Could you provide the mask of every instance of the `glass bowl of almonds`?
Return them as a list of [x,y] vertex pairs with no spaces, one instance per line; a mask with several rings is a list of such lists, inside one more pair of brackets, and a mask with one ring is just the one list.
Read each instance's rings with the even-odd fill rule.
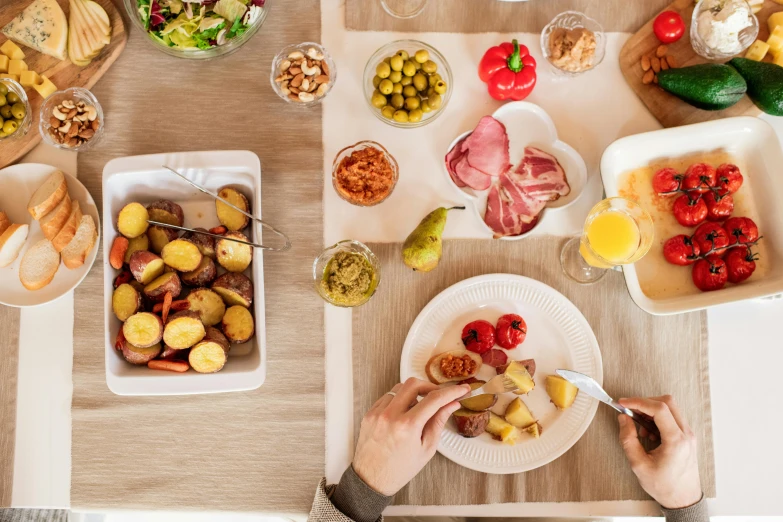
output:
[[333,87],[337,77],[337,71],[334,61],[327,51],[319,44],[312,42],[305,42],[300,44],[290,45],[282,49],[273,60],[270,78],[270,82],[275,92],[285,101],[303,107],[314,105],[321,102]]
[[58,148],[76,151],[86,151],[93,147],[102,137],[104,130],[104,121],[102,109],[98,101],[90,91],[82,88],[73,87],[62,91],[57,91],[47,98],[41,106],[40,113],[39,131],[45,141],[49,144]]

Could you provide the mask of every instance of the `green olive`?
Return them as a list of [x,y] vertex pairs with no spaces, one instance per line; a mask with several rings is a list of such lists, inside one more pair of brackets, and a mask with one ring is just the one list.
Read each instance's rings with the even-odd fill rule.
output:
[[409,76],[403,76],[400,82],[403,86],[411,85],[413,81],[413,78]]
[[431,108],[428,100],[422,100],[420,108],[423,113],[428,113],[432,111],[432,108]]
[[19,125],[15,122],[17,121],[10,120],[4,122],[2,129],[5,133],[10,135],[16,131]]
[[422,65],[422,70],[428,74],[432,74],[436,72],[437,70],[437,65],[434,61],[430,60],[426,60]]
[[9,92],[8,88],[4,83],[0,82],[0,94],[4,95],[4,96]]
[[387,100],[385,96],[380,92],[377,89],[373,94],[371,98],[371,103],[374,107],[378,108],[382,108],[387,104]]
[[398,110],[394,112],[393,118],[396,122],[403,123],[407,123],[409,120],[409,116],[407,112],[403,110]]
[[399,56],[405,61],[409,59],[409,54],[407,51],[403,50],[398,50],[396,54],[398,56]]
[[423,116],[423,111],[420,109],[414,109],[409,112],[408,116],[409,122],[413,123],[420,122]]
[[7,102],[7,98],[6,95],[4,95],[0,94],[0,107],[5,106],[6,106]]
[[436,111],[440,109],[442,104],[442,99],[440,95],[440,94],[435,93],[437,94],[434,94],[428,98],[429,104],[433,111]]
[[374,88],[378,88],[379,85],[382,80],[383,79],[376,75],[373,79],[372,82]]
[[428,82],[426,76],[421,73],[417,73],[413,78],[413,84],[417,91],[422,91],[426,90],[428,86]]
[[12,105],[21,101],[20,96],[13,92],[9,92],[6,96],[7,102]]
[[429,59],[429,52],[426,50],[422,49],[417,51],[416,52],[414,56],[415,61],[422,64],[428,61]]
[[388,78],[391,72],[391,69],[389,64],[385,62],[381,62],[376,68],[376,75],[383,79]]
[[395,110],[393,106],[387,105],[382,108],[381,113],[384,117],[388,119],[392,119],[395,112]]
[[379,85],[378,89],[382,95],[387,95],[392,93],[393,87],[393,82],[388,79],[383,79]]
[[6,133],[1,130],[0,131],[0,138],[5,138],[10,135]]
[[421,101],[420,100],[417,96],[412,96],[414,97],[409,97],[405,99],[405,108],[410,111],[410,110],[419,109]]
[[444,94],[446,92],[447,88],[447,87],[446,83],[441,80],[440,79],[433,87],[436,93],[440,94]]
[[417,72],[421,70],[422,66],[422,64],[414,60],[415,61],[412,61]]
[[395,83],[393,86],[392,93],[395,94],[402,94],[403,92],[403,85],[400,83]]
[[19,103],[15,103],[11,108],[11,113],[15,119],[24,119],[27,113],[26,108],[23,104]]
[[393,94],[391,97],[390,101],[390,105],[392,106],[396,109],[400,109],[403,107],[404,103],[404,98],[402,94]]
[[12,105],[5,105],[1,107],[0,108],[0,116],[2,116],[2,118],[7,119],[12,117],[11,106]]
[[403,76],[401,71],[396,70],[392,70],[388,79],[392,81],[393,83],[397,83],[401,81],[402,77]]
[[387,57],[382,60],[382,61],[388,64],[392,63],[391,62],[391,57]]
[[433,95],[437,93],[435,92],[434,87],[430,87],[427,91],[426,95],[427,95],[428,98],[433,96]]
[[405,60],[401,57],[397,55],[394,56],[390,58],[390,65],[393,71],[401,71],[403,67]]
[[416,69],[412,62],[408,61],[406,61],[403,66],[403,67],[402,71],[405,76],[413,77],[416,73]]
[[24,119],[22,118],[14,118],[14,120],[20,127],[24,121]]
[[416,88],[412,85],[408,85],[403,88],[403,94],[406,98],[416,96],[418,92]]
[[438,81],[442,80],[441,76],[438,73],[428,76],[428,83],[430,87],[434,86]]

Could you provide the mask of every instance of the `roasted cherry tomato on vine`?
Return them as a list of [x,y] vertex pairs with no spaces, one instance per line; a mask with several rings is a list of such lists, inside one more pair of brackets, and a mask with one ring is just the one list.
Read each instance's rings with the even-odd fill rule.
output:
[[667,196],[676,195],[679,189],[683,179],[682,175],[672,168],[663,168],[656,172],[652,181],[653,189],[658,195]]
[[687,190],[692,189],[690,194],[705,193],[709,191],[710,187],[714,187],[716,183],[716,169],[713,167],[704,163],[697,163],[688,167],[684,175],[682,188]]
[[732,283],[737,284],[747,279],[752,275],[756,268],[756,263],[757,257],[748,247],[742,246],[731,249],[724,258],[727,268],[728,281]]
[[518,43],[516,39],[511,42],[506,42],[488,49],[482,58],[479,65],[479,78],[488,85],[488,91],[491,97],[497,100],[505,100],[509,99],[517,101],[525,99],[533,90],[537,81],[536,60],[530,55],[527,47]]
[[483,320],[478,320],[469,323],[463,328],[462,335],[462,340],[468,350],[479,354],[483,354],[493,348],[496,343],[496,334],[494,326],[490,322]]
[[734,209],[734,201],[732,196],[728,193],[716,196],[714,192],[710,191],[703,195],[704,200],[708,210],[707,219],[711,221],[724,221],[730,216]]
[[505,349],[514,349],[526,339],[527,327],[525,320],[520,316],[515,314],[507,314],[500,317],[497,323],[496,330],[496,341],[498,345]]
[[656,36],[662,43],[667,44],[675,42],[681,38],[685,31],[685,24],[682,18],[678,13],[671,11],[665,11],[657,16],[653,24],[653,30]]
[[745,217],[736,217],[727,219],[722,226],[726,231],[729,237],[729,244],[734,245],[738,243],[742,244],[753,243],[759,239],[759,231],[757,226],[752,219]]
[[698,245],[693,241],[691,237],[684,235],[678,235],[669,239],[664,243],[663,250],[663,254],[666,260],[670,263],[681,266],[687,266],[699,259],[700,250]]
[[706,219],[708,212],[707,206],[701,197],[697,197],[693,198],[686,193],[676,199],[673,206],[673,212],[676,219],[681,225],[689,227],[695,226],[701,224]]
[[732,164],[722,164],[717,168],[716,175],[716,183],[715,185],[718,189],[718,194],[720,195],[736,193],[740,188],[743,182],[743,177],[738,167]]
[[726,251],[730,243],[727,231],[719,224],[712,222],[706,222],[699,226],[694,233],[692,237],[693,241],[697,244],[700,251],[700,255],[703,256],[712,254],[720,256]]
[[692,278],[696,287],[703,291],[711,291],[718,290],[724,287],[728,279],[727,267],[723,259],[716,255],[711,255],[699,260],[693,265],[692,274]]

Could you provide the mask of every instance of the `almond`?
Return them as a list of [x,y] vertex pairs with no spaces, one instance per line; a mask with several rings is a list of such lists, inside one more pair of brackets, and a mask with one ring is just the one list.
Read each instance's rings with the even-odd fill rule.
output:
[[649,71],[651,67],[651,62],[649,56],[644,55],[641,59],[641,65],[644,72]]
[[667,55],[666,59],[670,68],[676,68],[677,66],[675,57],[671,55]]
[[329,81],[329,76],[325,75],[326,74],[322,74],[316,77],[315,76],[314,82],[318,84],[328,83]]
[[642,82],[644,85],[648,85],[653,82],[653,81],[655,74],[652,70],[648,70],[643,77]]
[[667,55],[668,49],[669,48],[665,45],[661,45],[657,48],[656,53],[656,57],[661,58],[662,58]]
[[296,76],[302,73],[302,71],[300,67],[296,66],[291,66],[288,70],[287,72],[292,75]]
[[321,66],[322,71],[324,75],[330,76],[329,66],[328,65],[326,60],[323,60]]
[[661,70],[665,70],[669,69],[668,61],[664,58],[661,58],[660,63]]
[[654,56],[650,58],[652,69],[656,74],[661,71],[660,59],[656,56]]
[[304,79],[304,75],[300,70],[292,80],[291,79],[290,87],[296,87],[298,88],[302,83]]

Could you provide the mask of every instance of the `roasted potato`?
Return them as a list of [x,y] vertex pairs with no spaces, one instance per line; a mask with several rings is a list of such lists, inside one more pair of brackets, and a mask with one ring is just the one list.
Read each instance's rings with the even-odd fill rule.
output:
[[509,424],[521,429],[525,429],[537,422],[527,406],[518,396],[507,406],[504,417]]
[[160,200],[152,203],[147,206],[147,210],[149,214],[149,219],[151,220],[178,226],[183,226],[184,220],[184,214],[181,206],[169,200]]
[[[242,272],[252,263],[253,249],[251,246],[226,239],[221,239],[216,241],[216,253],[218,263],[229,272]],[[229,232],[223,237],[239,239],[248,242],[248,238],[243,234],[239,232]]]
[[171,292],[172,299],[176,299],[180,295],[182,288],[179,276],[176,272],[167,272],[158,277],[144,287],[144,295],[153,302],[158,302],[163,300],[167,292]]
[[535,381],[523,363],[518,361],[512,361],[503,373],[518,386],[518,390],[513,393],[519,395],[523,395],[528,393],[535,388]]
[[[216,211],[219,222],[223,225],[230,231],[239,231],[245,228],[249,222],[249,218],[221,201],[215,199],[216,207]],[[230,187],[222,187],[218,193],[220,197],[246,212],[250,213],[250,207],[247,199],[242,193],[235,189]]]
[[131,316],[140,310],[143,304],[142,296],[134,287],[127,283],[119,285],[114,291],[112,297],[112,309],[115,315],[119,320],[124,322]]
[[148,251],[137,251],[131,256],[129,264],[130,270],[137,282],[145,285],[161,275],[164,270],[164,261],[157,255]]
[[123,324],[122,331],[126,341],[139,348],[148,348],[160,342],[163,335],[163,325],[162,320],[158,316],[148,312],[139,312],[129,317]]
[[490,433],[494,438],[510,445],[514,445],[517,441],[520,433],[518,429],[504,420],[503,418],[490,411],[490,417],[485,430]]
[[133,345],[126,340],[122,348],[122,354],[125,360],[130,363],[136,365],[146,365],[151,360],[156,358],[161,352],[161,344],[159,342],[150,347],[142,348]]
[[189,365],[196,371],[200,373],[214,373],[221,370],[227,361],[227,355],[230,347],[230,343],[220,331],[212,327],[206,327],[206,334],[204,339],[191,348],[188,357]]
[[486,431],[486,427],[489,422],[490,416],[490,411],[484,411],[478,412],[462,408],[451,414],[457,426],[458,431],[463,437],[470,438],[477,437]]
[[[196,245],[203,256],[209,257],[214,259],[216,257],[215,248],[215,239],[211,236],[189,232],[182,235],[182,239],[187,239]],[[205,228],[196,228],[193,230],[208,232]]]
[[205,335],[205,329],[203,324],[200,319],[198,314],[189,310],[185,310],[172,315],[168,319],[163,334],[163,340],[166,345],[175,349],[181,349],[190,348],[203,339]]
[[227,309],[221,321],[222,330],[226,337],[232,342],[240,344],[248,341],[254,335],[254,320],[248,309],[237,305]]
[[128,249],[125,254],[124,262],[129,265],[130,259],[133,253],[140,251],[149,250],[149,237],[145,234],[140,235],[135,238],[129,239],[129,244]]
[[192,287],[203,287],[208,285],[214,281],[217,276],[217,268],[213,260],[209,257],[204,256],[196,269],[190,272],[183,272],[181,278],[184,283]]
[[[471,398],[463,399],[460,403],[463,409],[467,409],[473,411],[483,411],[488,410],[497,402],[497,395],[493,394],[483,394]],[[474,380],[470,382],[471,390],[476,390],[482,386],[487,382],[480,380]]]
[[178,238],[178,234],[176,230],[160,226],[155,225],[148,227],[147,234],[149,238],[150,250],[158,254],[160,254],[165,246],[172,241]]
[[[519,365],[520,364],[526,368],[531,377],[534,377],[536,370],[536,363],[534,359],[526,359],[524,360],[516,361]],[[505,372],[510,364],[514,361],[511,361],[506,364],[498,367],[496,367],[496,373],[499,375]]]
[[559,409],[566,409],[572,406],[578,393],[578,388],[558,375],[548,375],[546,378],[546,391],[550,398],[552,403]]
[[543,428],[539,422],[537,422],[524,429],[526,432],[536,439],[540,438],[540,437],[543,432]]
[[222,297],[225,303],[230,306],[238,305],[249,308],[253,300],[253,283],[248,277],[241,273],[237,273],[227,272],[216,279],[211,288]]
[[187,297],[187,300],[190,305],[189,310],[197,312],[201,320],[205,326],[212,326],[220,323],[226,311],[225,304],[219,295],[211,290],[204,288],[192,291]]
[[146,208],[138,202],[133,202],[128,204],[119,211],[117,226],[119,232],[124,236],[129,239],[137,237],[145,233],[148,227],[148,223],[149,215]]
[[161,255],[165,264],[179,271],[188,272],[195,270],[199,265],[203,256],[196,246],[189,241],[182,239],[176,239],[163,247]]

